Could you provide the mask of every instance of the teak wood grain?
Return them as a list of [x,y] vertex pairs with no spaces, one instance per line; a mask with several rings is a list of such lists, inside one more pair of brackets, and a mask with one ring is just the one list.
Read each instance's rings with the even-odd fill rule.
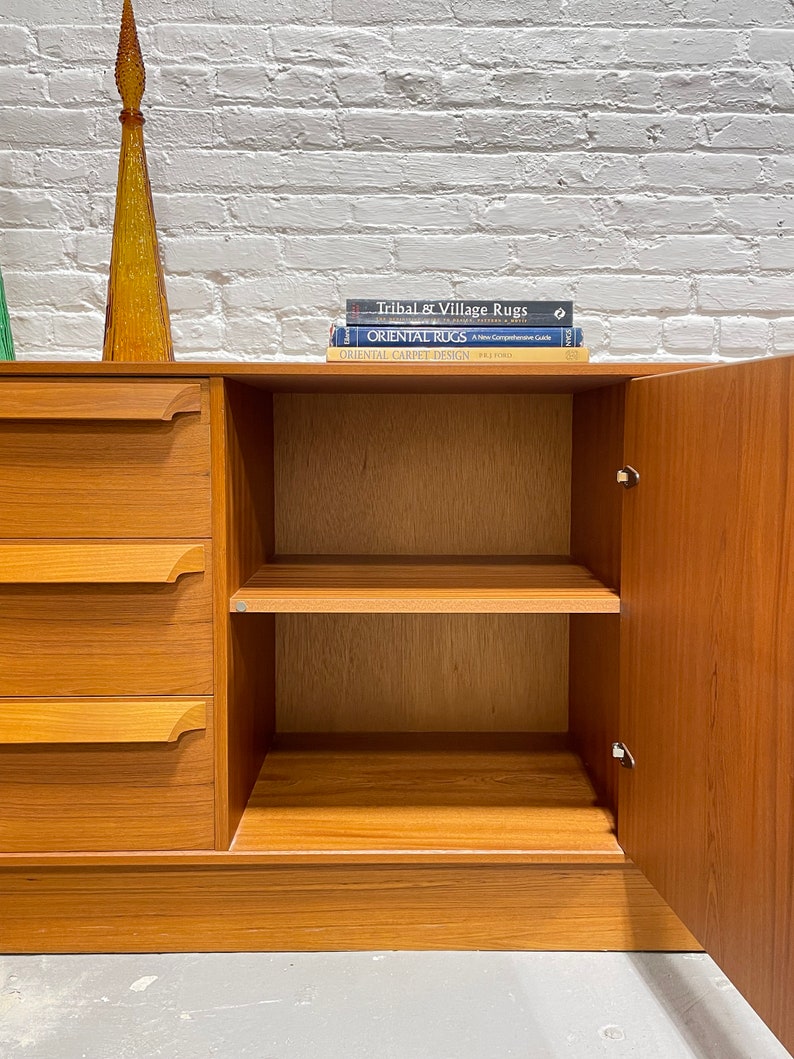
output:
[[[387,732],[444,731],[500,732],[564,731],[567,726],[568,622],[565,615],[487,614],[285,614],[276,616],[277,731]],[[251,618],[242,614],[236,620],[243,624]]]
[[225,854],[218,854],[221,862],[216,868],[144,868],[0,869],[0,906],[3,910],[0,952],[320,951],[384,949],[689,950],[698,946],[639,872],[630,865],[556,866],[378,866],[236,867]]
[[213,691],[212,566],[207,549],[205,573],[184,573],[175,584],[56,584],[0,585],[0,697],[140,696],[211,695]]
[[464,741],[454,737],[380,737],[278,736],[267,757],[234,840],[234,851],[373,852],[408,856],[416,851],[480,853],[484,860],[501,851],[590,855],[594,859],[623,855],[614,837],[614,823],[609,811],[597,805],[594,792],[576,756],[566,749],[562,737],[490,736],[480,732]]
[[408,395],[275,395],[275,550],[277,554],[564,555],[569,554],[571,402],[568,396]]
[[[623,487],[616,481],[616,472],[624,465],[623,444],[625,408],[625,385],[617,384],[575,395],[573,402],[571,557],[591,570],[605,585],[620,590]],[[611,754],[612,743],[618,738],[620,689],[620,618],[577,615],[570,618],[570,701],[569,724],[576,748],[586,764],[597,791],[613,809],[617,808],[617,775],[620,767]]]
[[93,541],[32,543],[0,541],[0,584],[98,584],[173,583],[185,574],[203,572],[205,568],[205,547],[203,543],[171,541],[121,542],[110,543]]
[[[0,479],[3,501],[0,505],[0,539],[121,538],[206,538],[210,536],[210,470],[208,384],[195,382],[189,385],[201,394],[201,414],[181,414],[170,420],[92,420],[0,419]],[[133,403],[140,381],[120,379],[111,384],[120,404]],[[61,394],[67,407],[71,385],[89,386],[72,379],[52,384]],[[0,407],[4,407],[5,390],[11,380],[0,377]],[[181,386],[177,383],[166,383],[169,388]]]
[[110,382],[93,380],[82,382],[71,379],[67,381],[4,380],[0,397],[0,420],[143,420],[169,421],[177,414],[200,412],[201,407],[201,384],[179,380],[159,381]]
[[213,516],[213,539],[218,559],[213,591],[215,631],[216,695],[216,841],[219,849],[227,849],[257,777],[274,727],[275,639],[273,615],[251,615],[246,622],[229,614],[229,597],[273,551],[273,428],[272,395],[217,378],[211,381]]
[[621,770],[619,835],[625,848],[787,1047],[794,1048],[794,915],[791,908],[794,879],[794,561],[794,360],[783,358],[689,373],[629,386],[626,457],[641,474],[640,485],[625,495],[623,595],[625,602],[621,736],[637,760],[634,771]]
[[[186,731],[177,742],[121,745],[0,746],[0,851],[22,852],[124,850],[197,850],[213,848],[214,820],[212,729],[212,703],[206,700],[206,729]],[[107,702],[107,715],[112,715],[114,703]],[[0,940],[4,934],[4,925],[0,925]]]
[[231,611],[285,613],[310,612],[319,613],[617,613],[621,605],[617,594],[594,578],[588,570],[561,557],[517,556],[512,557],[464,556],[447,557],[435,556],[282,556],[260,567],[230,600]]
[[0,700],[0,745],[13,745],[82,743],[175,742],[186,732],[204,729],[206,725],[207,701],[202,699],[94,699],[80,698],[58,699],[19,699]]

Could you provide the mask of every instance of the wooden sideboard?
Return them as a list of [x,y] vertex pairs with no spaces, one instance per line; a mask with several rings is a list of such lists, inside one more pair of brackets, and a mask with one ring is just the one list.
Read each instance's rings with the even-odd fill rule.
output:
[[4,952],[389,948],[684,949],[705,946],[789,1048],[794,1044],[794,739],[793,360],[782,358],[728,366],[620,365],[410,367],[307,364],[7,365],[0,370],[0,946]]

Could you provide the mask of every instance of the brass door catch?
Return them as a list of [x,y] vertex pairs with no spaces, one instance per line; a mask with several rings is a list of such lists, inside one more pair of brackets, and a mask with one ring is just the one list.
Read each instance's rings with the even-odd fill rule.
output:
[[640,477],[639,472],[628,464],[616,472],[616,481],[627,489],[633,488],[639,483]]

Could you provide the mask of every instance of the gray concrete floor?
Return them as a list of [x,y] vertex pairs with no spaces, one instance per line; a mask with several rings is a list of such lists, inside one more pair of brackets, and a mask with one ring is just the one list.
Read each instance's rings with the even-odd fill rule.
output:
[[616,1059],[785,1059],[789,1056],[710,959],[700,954],[484,953],[387,953],[325,954],[223,954],[0,957],[0,1058],[5,1059],[318,1059],[587,1059],[604,1056]]

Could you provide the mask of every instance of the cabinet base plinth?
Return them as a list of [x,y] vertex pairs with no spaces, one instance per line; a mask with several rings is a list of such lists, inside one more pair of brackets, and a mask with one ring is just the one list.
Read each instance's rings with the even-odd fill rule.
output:
[[633,865],[399,866],[243,866],[227,862],[216,866],[177,866],[3,867],[0,872],[0,951],[10,953],[194,951],[309,951],[399,949],[422,950],[466,949],[505,950],[693,950],[701,947]]

